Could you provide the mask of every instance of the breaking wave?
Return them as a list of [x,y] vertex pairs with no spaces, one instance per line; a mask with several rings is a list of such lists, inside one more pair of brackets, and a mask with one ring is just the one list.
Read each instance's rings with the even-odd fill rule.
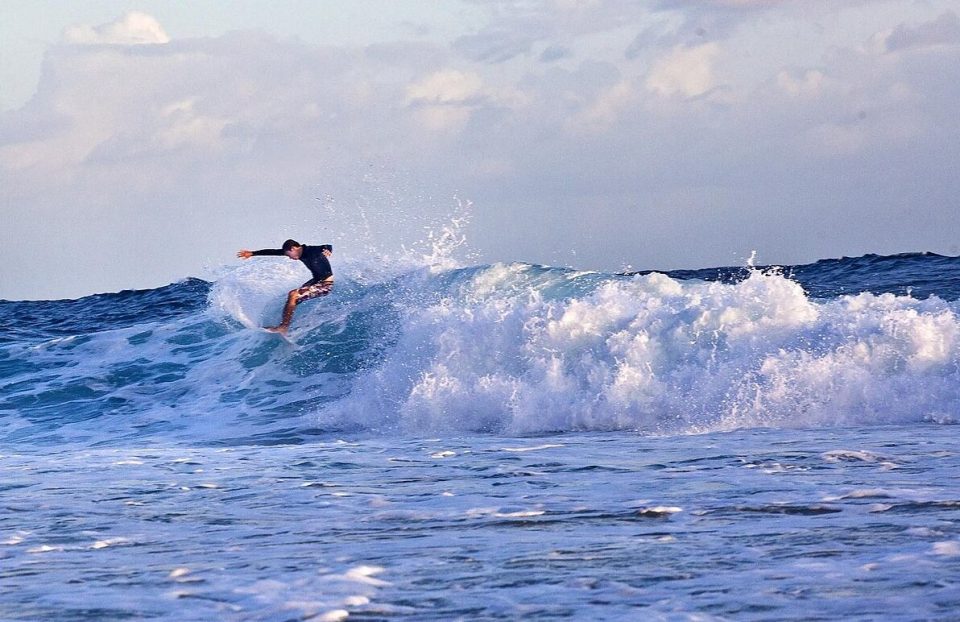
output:
[[277,321],[284,292],[303,279],[292,262],[248,262],[211,283],[194,279],[153,290],[108,294],[67,301],[0,302],[0,434],[5,444],[81,443],[85,445],[298,443],[319,436],[351,434],[538,434],[573,431],[630,430],[645,434],[686,434],[743,428],[952,423],[960,419],[960,259],[918,254],[833,260],[786,268],[717,269],[663,273],[608,274],[515,263],[465,267],[409,266],[386,275],[359,263],[337,265],[339,279],[332,295],[300,306],[291,333],[295,346],[249,326]]

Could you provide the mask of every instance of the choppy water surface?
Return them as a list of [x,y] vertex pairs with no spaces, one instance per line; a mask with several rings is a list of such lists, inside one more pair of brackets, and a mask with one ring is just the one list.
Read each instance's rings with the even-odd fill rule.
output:
[[954,619],[960,608],[960,447],[950,429],[931,427],[816,431],[754,431],[665,438],[589,433],[533,438],[472,437],[453,440],[368,439],[279,447],[196,448],[55,452],[51,455],[3,455],[0,619],[142,619],[192,620],[401,619],[688,619]]

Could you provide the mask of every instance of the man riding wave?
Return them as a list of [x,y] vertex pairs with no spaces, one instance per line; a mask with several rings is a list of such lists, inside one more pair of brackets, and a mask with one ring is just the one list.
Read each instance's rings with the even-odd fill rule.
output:
[[266,249],[251,251],[246,249],[238,251],[237,256],[243,260],[255,256],[286,256],[292,260],[300,260],[310,271],[313,277],[298,288],[289,291],[280,324],[265,329],[286,335],[296,307],[300,303],[313,298],[325,296],[332,290],[334,281],[332,269],[329,260],[333,247],[329,244],[309,246],[288,238],[279,249]]

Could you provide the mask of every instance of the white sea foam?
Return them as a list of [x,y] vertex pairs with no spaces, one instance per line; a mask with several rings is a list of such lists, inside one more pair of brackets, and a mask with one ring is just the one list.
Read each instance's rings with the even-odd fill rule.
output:
[[526,447],[504,447],[503,451],[515,453],[521,453],[563,447],[563,445],[559,444],[545,444],[541,445]]
[[954,557],[960,557],[960,541],[955,540],[951,541],[938,542],[934,543],[932,552],[936,555]]
[[806,426],[920,422],[935,413],[960,413],[960,328],[954,305],[940,300],[866,294],[821,301],[809,298],[798,284],[780,275],[755,272],[740,284],[682,282],[657,274],[629,279],[586,275],[569,280],[570,272],[515,265],[497,265],[475,272],[456,289],[437,292],[433,304],[406,304],[397,340],[378,366],[355,379],[348,396],[317,414],[321,425],[350,423],[369,428],[424,433],[460,430],[524,433],[551,431],[629,429],[661,433],[701,432],[760,426]]

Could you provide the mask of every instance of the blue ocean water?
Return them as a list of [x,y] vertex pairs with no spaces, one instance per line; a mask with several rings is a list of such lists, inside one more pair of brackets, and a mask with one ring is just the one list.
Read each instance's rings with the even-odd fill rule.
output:
[[728,268],[660,273],[606,274],[517,263],[471,266],[338,264],[334,294],[300,306],[291,333],[294,345],[250,327],[277,321],[284,292],[304,279],[294,261],[247,261],[211,282],[193,279],[160,288],[59,301],[0,301],[0,620],[465,620],[566,619],[619,620],[958,619],[960,604],[960,257],[908,254],[827,260],[804,266]]

